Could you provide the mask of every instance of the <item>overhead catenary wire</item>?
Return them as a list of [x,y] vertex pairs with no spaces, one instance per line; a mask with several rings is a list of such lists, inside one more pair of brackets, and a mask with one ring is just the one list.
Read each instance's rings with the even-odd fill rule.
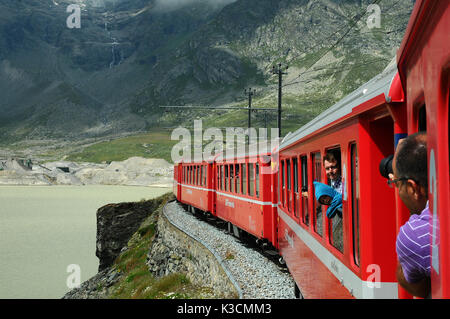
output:
[[[361,13],[357,14],[352,20],[355,18],[357,18],[350,26],[340,38],[333,44],[322,54],[319,55],[319,56],[311,66],[312,67],[313,66],[332,50],[340,43],[341,43],[350,32],[357,24],[365,14]],[[299,78],[304,74],[302,73],[290,81],[294,81]],[[371,5],[377,4],[382,0],[374,0],[375,1]],[[285,84],[285,86],[289,85],[291,82]],[[317,43],[316,46],[318,45]]]

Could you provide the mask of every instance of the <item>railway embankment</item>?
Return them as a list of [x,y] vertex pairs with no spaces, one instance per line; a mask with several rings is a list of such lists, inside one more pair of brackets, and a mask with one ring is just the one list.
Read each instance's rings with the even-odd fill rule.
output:
[[238,291],[218,259],[207,247],[172,224],[163,212],[167,203],[175,198],[171,194],[167,194],[153,200],[131,203],[109,204],[97,210],[97,245],[96,254],[99,259],[99,273],[66,294],[63,298],[72,299],[140,298],[236,298],[240,296]]

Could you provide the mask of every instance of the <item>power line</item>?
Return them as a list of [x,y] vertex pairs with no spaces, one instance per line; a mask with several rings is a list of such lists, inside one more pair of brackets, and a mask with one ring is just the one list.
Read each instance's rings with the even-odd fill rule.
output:
[[[314,63],[310,66],[312,67],[315,64],[338,45],[357,24],[361,19],[364,15],[363,12],[361,12],[355,16],[351,19],[351,21],[357,18],[357,20],[353,22],[344,34],[332,45],[324,52],[326,53],[321,54],[318,59],[316,59]],[[374,0],[372,4],[377,4],[377,3],[382,0]],[[299,74],[296,78],[292,79],[295,80],[301,76],[303,74]],[[316,45],[310,48],[309,50],[319,45],[320,44],[316,44]],[[339,31],[336,31],[333,35],[337,33]],[[302,52],[305,53],[306,55],[306,52]]]

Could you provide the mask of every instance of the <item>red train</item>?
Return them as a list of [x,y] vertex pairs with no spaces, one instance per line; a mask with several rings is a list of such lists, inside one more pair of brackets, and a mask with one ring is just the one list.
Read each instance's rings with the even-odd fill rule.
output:
[[[397,63],[392,63],[379,75],[359,88],[297,131],[288,134],[275,152],[222,159],[216,158],[205,162],[176,164],[174,190],[179,201],[213,215],[229,223],[236,235],[244,231],[276,249],[283,258],[296,283],[296,291],[306,298],[412,298],[397,283],[395,273],[397,262],[395,242],[399,227],[409,219],[409,213],[394,189],[386,187],[386,179],[381,176],[378,169],[381,160],[394,152],[398,139],[418,131],[427,131],[428,139],[429,194],[430,207],[433,217],[431,252],[432,256],[432,298],[450,298],[450,233],[449,116],[450,64],[450,1],[417,0],[403,41],[397,55]],[[327,183],[322,158],[329,151],[338,155],[342,178],[342,217],[329,219],[325,216],[326,210],[312,196],[314,180]]]

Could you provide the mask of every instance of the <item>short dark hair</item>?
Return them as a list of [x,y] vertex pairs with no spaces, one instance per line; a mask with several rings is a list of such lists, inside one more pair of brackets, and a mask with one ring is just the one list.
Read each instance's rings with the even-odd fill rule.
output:
[[428,188],[427,142],[427,137],[425,132],[419,132],[408,136],[404,141],[403,141],[397,154],[395,163],[398,176],[396,178],[410,178],[416,181],[421,186],[427,190]]
[[327,151],[323,158],[323,163],[326,161],[331,162],[329,163],[336,162],[339,167],[340,167],[340,157],[337,150],[335,153],[334,151]]

